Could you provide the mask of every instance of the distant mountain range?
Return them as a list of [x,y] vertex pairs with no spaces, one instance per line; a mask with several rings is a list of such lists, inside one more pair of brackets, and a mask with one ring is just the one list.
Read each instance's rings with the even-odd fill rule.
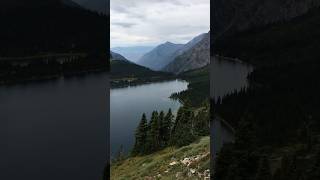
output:
[[137,63],[140,58],[145,54],[152,50],[155,47],[149,46],[134,46],[132,47],[117,47],[111,48],[112,51],[116,53],[118,53],[122,55],[127,59],[135,63]]
[[137,63],[139,64],[147,67],[154,70],[160,70],[164,67],[174,59],[174,54],[184,46],[183,44],[175,44],[170,42],[166,42],[166,43],[160,45],[156,47],[152,50],[146,54],[141,57]]
[[204,36],[204,34],[202,34],[194,38],[186,44],[176,44],[169,42],[167,42],[156,47],[151,51],[143,56],[141,58],[137,63],[144,66],[148,67],[154,70],[162,70],[176,58],[184,53],[189,50],[202,40]]
[[210,62],[210,32],[205,34],[201,35],[202,39],[197,44],[193,43],[193,46],[191,46],[186,50],[175,58],[175,59],[162,69],[164,71],[170,72],[174,73],[179,74],[183,72],[195,69],[201,68],[209,64]]
[[170,72],[178,74],[182,72],[202,67],[208,64],[210,59],[209,55],[210,51],[210,37],[209,33],[204,33],[197,36],[187,43],[185,44],[176,44],[169,42],[167,42],[156,47],[152,50],[143,56],[137,63],[141,65],[145,66],[154,70],[158,70]]

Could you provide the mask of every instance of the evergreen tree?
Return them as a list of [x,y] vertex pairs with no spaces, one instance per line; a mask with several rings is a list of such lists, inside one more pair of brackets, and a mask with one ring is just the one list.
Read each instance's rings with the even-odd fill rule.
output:
[[204,108],[200,110],[194,119],[192,119],[193,126],[194,132],[195,130],[195,135],[200,136],[205,136],[210,134],[210,108],[208,103],[205,103]]
[[152,113],[151,119],[149,125],[149,127],[148,140],[147,140],[149,144],[149,152],[153,152],[158,150],[160,146],[160,141],[159,143],[160,138],[159,127],[159,118],[157,110]]
[[132,153],[134,154],[132,155],[143,154],[147,151],[145,142],[146,143],[148,127],[147,121],[145,113],[143,113],[141,120],[138,127],[137,127],[135,135],[135,144]]
[[172,133],[171,144],[173,145],[182,146],[187,145],[191,143],[195,140],[195,137],[193,133],[192,132],[192,123],[191,121],[194,117],[193,112],[192,112],[188,109],[186,107],[182,107],[180,108],[179,108]]
[[164,113],[162,110],[159,114],[158,123],[159,121],[159,144],[160,148],[161,148],[165,147],[164,136],[165,127],[164,126]]
[[163,137],[163,141],[165,146],[167,146],[169,142],[171,134],[172,125],[174,116],[173,115],[171,109],[171,107],[168,111],[168,112],[164,118],[163,125],[162,123],[163,127],[162,131]]

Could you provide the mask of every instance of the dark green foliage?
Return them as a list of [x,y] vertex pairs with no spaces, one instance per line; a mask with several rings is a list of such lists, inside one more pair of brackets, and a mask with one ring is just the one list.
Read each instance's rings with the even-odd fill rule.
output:
[[177,114],[176,120],[172,131],[172,136],[171,143],[180,147],[180,146],[184,146],[189,144],[193,142],[195,139],[195,137],[192,126],[192,120],[194,119],[194,115],[192,111],[189,109],[185,107],[181,107],[183,108],[180,108]]
[[218,155],[217,160],[215,166],[215,172],[214,176],[217,180],[218,177],[221,180],[241,180],[254,179],[258,170],[259,160],[259,153],[257,147],[256,139],[253,132],[255,132],[254,123],[250,120],[243,119],[240,124],[241,124],[237,130],[235,143],[231,145],[228,145],[222,149],[221,153]]
[[193,122],[193,128],[195,131],[195,135],[198,136],[204,136],[210,134],[210,105],[207,103],[210,103],[206,101],[205,103],[206,103],[197,113],[197,115],[193,118],[195,118]]
[[209,66],[202,67],[204,68],[189,71],[185,72],[184,73],[179,75],[179,77],[188,81],[189,82],[188,89],[184,91],[177,93],[175,93],[170,97],[180,100],[183,104],[190,103],[191,106],[196,107],[201,107],[202,103],[205,101],[209,100],[210,88]]
[[[236,141],[228,151],[222,149],[221,156],[217,158],[216,175],[218,180],[229,179],[270,179],[269,173],[266,173],[268,168],[266,163],[261,162],[262,157],[254,158],[263,153],[263,158],[270,159],[275,158],[273,166],[277,169],[273,174],[273,180],[312,180],[319,179],[319,170],[315,154],[316,140],[320,133],[320,110],[320,83],[319,79],[320,75],[320,45],[318,40],[320,36],[320,12],[318,8],[302,16],[290,21],[271,25],[258,29],[238,33],[228,37],[221,36],[215,43],[214,50],[216,54],[237,58],[256,65],[255,69],[248,77],[251,87],[221,97],[223,103],[217,103],[213,105],[217,114],[232,124],[237,130]],[[260,163],[255,166],[248,166],[250,156],[254,159],[260,159]],[[264,147],[269,147],[268,152],[261,153]],[[221,169],[218,164],[226,168]],[[282,159],[279,167],[279,159]],[[295,152],[302,147],[301,151]]]
[[150,130],[149,132],[147,141],[148,141],[150,147],[149,147],[152,152],[156,151],[160,149],[160,133],[159,118],[157,110],[152,113],[151,119],[149,125]]
[[170,108],[169,110],[165,117],[164,118],[162,125],[162,131],[161,131],[162,133],[163,145],[166,146],[170,143],[169,142],[171,134],[171,130],[173,122],[173,119],[174,117]]
[[136,130],[135,135],[135,144],[133,149],[132,152],[133,155],[142,154],[146,152],[147,151],[146,147],[146,143],[145,143],[147,139],[148,124],[147,121],[145,113],[144,115],[143,113],[142,118],[139,124],[139,125]]
[[[180,107],[177,114],[177,116],[175,119],[170,108],[166,114],[162,111],[159,113],[156,111],[153,112],[150,120],[148,124],[144,114],[140,123],[136,130],[135,143],[134,147],[132,151],[132,155],[136,155],[149,154],[167,147],[170,146],[181,146],[188,145],[196,140],[197,137],[209,135],[209,103],[204,103],[204,107],[200,108],[197,113],[197,115],[194,114],[194,110],[190,107],[186,106]],[[145,136],[146,138],[144,142]]]

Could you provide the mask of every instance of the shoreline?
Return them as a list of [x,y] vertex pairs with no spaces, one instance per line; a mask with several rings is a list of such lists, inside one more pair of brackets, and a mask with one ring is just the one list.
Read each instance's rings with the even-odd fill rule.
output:
[[50,75],[40,76],[35,76],[27,78],[19,78],[12,80],[0,80],[0,87],[5,86],[25,85],[27,84],[41,82],[46,81],[50,81],[57,80],[60,78],[68,78],[84,76],[89,74],[100,73],[109,73],[109,69],[107,68],[96,68],[98,69],[86,70],[70,72],[63,72]]

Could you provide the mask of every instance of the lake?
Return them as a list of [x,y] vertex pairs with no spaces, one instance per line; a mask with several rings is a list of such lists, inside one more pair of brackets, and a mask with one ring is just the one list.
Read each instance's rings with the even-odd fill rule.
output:
[[[218,99],[218,97],[222,97],[229,93],[231,93],[236,90],[240,90],[242,88],[246,88],[248,85],[247,75],[253,71],[253,66],[248,64],[239,62],[229,58],[212,58],[210,66],[210,97],[213,98]],[[226,143],[233,142],[235,137],[234,136],[234,130],[230,130],[230,126],[226,126],[227,122],[216,116],[216,118],[211,121],[211,136],[212,140],[210,145],[211,151],[215,151],[211,154],[212,159],[215,154],[219,152],[225,142]]]
[[235,90],[239,90],[248,86],[247,75],[251,72],[253,71],[253,66],[252,66],[248,64],[235,61],[231,59],[224,58],[220,58],[218,59],[214,58],[211,60],[210,69],[210,97],[214,97],[217,99],[219,96],[222,97],[227,94],[232,92]]
[[[134,143],[134,131],[140,120],[142,113],[146,112],[148,119],[153,110],[162,110],[167,111],[170,107],[174,112],[182,105],[178,102],[169,98],[172,93],[187,89],[188,82],[175,80],[142,85],[138,86],[109,90],[108,83],[109,78],[105,72],[98,74],[89,74],[84,76],[30,83],[24,85],[4,86],[0,87],[0,118],[1,148],[1,169],[5,170],[0,175],[0,179],[18,180],[22,179],[43,180],[66,180],[75,179],[80,180],[97,179],[101,177],[108,151],[107,145],[109,141],[107,137],[108,132],[109,96],[110,91],[111,114],[111,152],[116,152],[122,144],[127,153]],[[247,85],[246,75],[254,69],[246,64],[229,61],[213,61],[211,65],[211,96],[222,96],[227,93]]]
[[108,140],[107,137],[108,104],[109,100],[108,76],[105,72],[98,74],[89,74],[84,76],[45,81],[5,87],[0,87],[0,102],[1,142],[5,142],[1,148],[1,153],[4,157],[1,156],[1,165],[4,171],[1,171],[0,179],[7,180],[18,180],[22,179],[43,180],[68,180],[72,179],[83,180],[96,180],[101,179],[108,152],[107,145]]
[[143,113],[146,113],[148,121],[150,119],[151,113],[155,110],[160,111],[162,110],[167,112],[170,107],[174,113],[176,112],[181,105],[177,100],[173,100],[168,97],[173,93],[179,92],[187,89],[188,84],[186,81],[174,80],[169,81],[161,82],[123,88],[111,89],[110,94],[110,125],[111,131],[110,133],[111,155],[114,155],[119,149],[122,144],[125,153],[128,153],[134,145],[134,132],[140,121]]

